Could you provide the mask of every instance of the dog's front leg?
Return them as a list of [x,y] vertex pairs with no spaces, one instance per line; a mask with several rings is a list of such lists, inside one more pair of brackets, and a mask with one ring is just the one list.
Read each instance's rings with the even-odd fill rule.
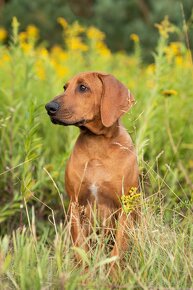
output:
[[[134,222],[132,214],[128,216],[125,212],[121,211],[120,215],[119,215],[116,233],[115,236],[115,242],[113,248],[111,252],[111,257],[115,257],[115,256],[120,260],[126,252],[128,248],[128,237],[129,231],[133,229],[134,225],[133,221]],[[117,260],[116,260],[112,262],[110,266],[110,273],[113,278],[117,279],[118,275],[118,265]]]
[[126,250],[128,246],[128,229],[131,225],[131,220],[129,223],[129,218],[125,212],[121,211],[120,215],[119,215],[117,228],[115,237],[115,241],[114,246],[111,252],[111,257],[115,256],[119,257],[123,256],[122,255]]
[[[80,247],[86,251],[87,253],[88,251],[88,244],[86,240],[86,236],[87,236],[86,232],[86,228],[84,226],[84,222],[82,225],[81,220],[81,215],[80,211],[81,209],[78,203],[76,202],[71,202],[70,205],[70,217],[71,229],[71,233],[72,239],[74,246],[79,247]],[[77,254],[76,253],[76,258],[79,262],[81,259],[81,257]]]

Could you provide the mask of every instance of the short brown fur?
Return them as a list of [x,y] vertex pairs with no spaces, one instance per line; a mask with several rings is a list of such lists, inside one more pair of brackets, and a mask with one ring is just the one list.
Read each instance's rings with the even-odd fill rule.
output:
[[[98,72],[86,72],[79,74],[71,79],[67,85],[64,93],[56,97],[53,101],[59,103],[59,108],[55,114],[51,115],[52,122],[67,125],[74,125],[80,127],[81,130],[71,155],[67,163],[65,175],[65,187],[70,199],[69,209],[71,217],[72,227],[71,232],[74,245],[89,249],[85,243],[85,238],[89,233],[88,226],[81,219],[82,211],[88,220],[92,221],[91,215],[92,208],[96,205],[99,218],[102,222],[102,227],[115,225],[114,221],[117,220],[118,224],[111,256],[119,256],[126,250],[126,244],[125,240],[126,234],[125,230],[128,225],[126,214],[122,210],[120,199],[122,193],[129,194],[130,187],[138,187],[138,168],[136,155],[132,141],[126,130],[120,123],[120,117],[129,110],[134,101],[133,97],[124,85],[111,75]],[[87,89],[84,92],[80,91],[80,85],[84,85]]]

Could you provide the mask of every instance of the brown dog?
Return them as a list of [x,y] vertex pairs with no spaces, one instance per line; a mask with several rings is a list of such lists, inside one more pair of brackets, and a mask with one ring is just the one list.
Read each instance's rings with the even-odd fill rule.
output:
[[115,219],[118,223],[114,245],[111,254],[113,256],[117,256],[126,248],[125,239],[125,229],[128,224],[126,214],[123,212],[120,200],[122,194],[129,194],[131,187],[138,187],[138,170],[136,154],[130,137],[125,128],[119,123],[119,118],[130,109],[134,101],[133,97],[125,86],[114,77],[108,74],[97,72],[87,72],[79,74],[71,79],[64,87],[64,92],[46,105],[46,109],[51,119],[54,124],[69,125],[74,125],[79,127],[81,131],[72,153],[67,164],[65,176],[65,186],[70,199],[70,209],[72,225],[71,231],[74,245],[83,247],[87,251],[87,245],[84,238],[89,234],[88,220],[92,222],[92,209],[96,207],[98,219],[102,221],[102,227],[115,226]]

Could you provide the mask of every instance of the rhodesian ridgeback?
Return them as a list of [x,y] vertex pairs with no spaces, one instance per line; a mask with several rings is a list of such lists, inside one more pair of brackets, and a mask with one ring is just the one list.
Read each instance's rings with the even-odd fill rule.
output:
[[71,232],[74,245],[88,249],[88,245],[84,242],[89,233],[88,221],[92,222],[92,209],[96,209],[98,218],[101,222],[102,227],[107,228],[116,226],[115,241],[111,251],[111,256],[120,256],[125,250],[127,245],[125,241],[127,222],[128,219],[126,213],[122,210],[122,206],[120,198],[123,193],[127,195],[132,187],[138,188],[138,170],[136,154],[131,138],[126,130],[120,123],[120,117],[129,110],[134,102],[134,98],[128,89],[112,75],[98,72],[85,72],[77,75],[70,80],[64,87],[64,92],[60,95],[56,96],[51,102],[46,105],[46,109],[53,123],[67,126],[72,125],[80,127],[80,133],[66,167],[65,178],[65,187],[70,199],[69,211],[71,218]]

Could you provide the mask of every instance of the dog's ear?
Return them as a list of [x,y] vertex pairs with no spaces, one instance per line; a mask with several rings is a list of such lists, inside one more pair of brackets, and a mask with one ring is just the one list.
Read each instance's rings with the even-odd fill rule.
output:
[[104,74],[100,73],[102,74],[98,74],[98,76],[102,82],[103,88],[101,100],[101,118],[102,122],[105,127],[109,127],[113,125],[120,116],[127,112],[130,108],[134,102],[134,98],[128,89],[119,81],[113,76],[108,74]]

